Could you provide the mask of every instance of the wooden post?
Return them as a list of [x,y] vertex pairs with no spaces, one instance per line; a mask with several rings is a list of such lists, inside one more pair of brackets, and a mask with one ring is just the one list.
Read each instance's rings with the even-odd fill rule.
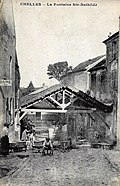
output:
[[117,68],[118,75],[118,96],[117,111],[117,149],[120,150],[120,96],[119,98],[120,94],[120,16],[119,18],[119,44],[118,48],[119,46],[118,51],[118,70]]
[[20,139],[20,126],[19,113],[20,115],[19,106],[19,91],[18,89],[17,96],[17,112],[15,118],[15,141],[19,141]]

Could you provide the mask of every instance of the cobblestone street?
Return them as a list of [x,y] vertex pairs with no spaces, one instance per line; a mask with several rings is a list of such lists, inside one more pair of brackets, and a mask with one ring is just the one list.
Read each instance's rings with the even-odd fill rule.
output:
[[107,153],[109,153],[112,151],[106,152],[108,151],[97,149],[93,149],[83,148],[81,149],[74,149],[69,152],[62,153],[62,152],[55,151],[53,156],[43,156],[42,157],[40,153],[30,153],[29,157],[21,159],[21,163],[19,163],[19,169],[18,169],[7,176],[2,178],[0,182],[1,183],[0,185],[11,186],[25,186],[23,185],[30,186],[28,185],[35,186],[39,185],[42,186],[69,186],[67,185],[74,186],[99,186],[103,185],[114,186],[119,186],[120,184],[119,179],[120,173],[118,167],[117,168],[113,166],[110,163],[107,158]]

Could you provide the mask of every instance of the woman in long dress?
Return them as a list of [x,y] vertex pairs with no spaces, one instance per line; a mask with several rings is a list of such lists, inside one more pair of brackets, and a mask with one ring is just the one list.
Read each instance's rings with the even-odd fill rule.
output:
[[8,130],[9,125],[6,123],[5,123],[3,128],[1,142],[1,147],[2,153],[1,151],[2,155],[8,155],[9,153],[9,143]]
[[22,134],[22,136],[21,140],[23,141],[27,141],[27,129],[25,129]]

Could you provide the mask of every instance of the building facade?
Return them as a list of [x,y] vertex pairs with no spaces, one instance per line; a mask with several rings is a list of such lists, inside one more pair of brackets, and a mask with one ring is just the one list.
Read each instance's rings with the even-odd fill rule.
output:
[[106,46],[106,59],[89,70],[91,78],[90,92],[91,96],[95,97],[98,100],[105,104],[109,105],[113,105],[113,108],[111,113],[105,115],[104,119],[106,123],[108,123],[111,129],[106,131],[106,136],[109,136],[109,138],[116,138],[117,130],[117,112],[118,92],[118,54],[119,36],[119,32],[116,32],[116,33],[110,36],[104,41],[103,42]]
[[6,122],[10,124],[9,130],[9,134],[10,140],[14,140],[15,133],[14,133],[15,113],[15,107],[17,99],[17,91],[19,87],[20,80],[20,76],[18,63],[16,51],[16,43],[15,28],[14,21],[13,8],[12,1],[10,0],[4,0],[0,1],[0,105],[1,103],[0,112],[0,133],[1,133],[3,126],[4,123]]
[[90,59],[86,61],[81,63],[74,68],[71,73],[68,73],[67,75],[62,78],[62,83],[65,85],[73,87],[84,92],[88,92],[86,91],[90,90],[91,86],[91,75],[89,70],[95,66],[96,65],[102,62],[106,58],[105,55],[100,55],[102,56],[98,56],[92,59]]
[[[93,125],[96,126],[94,125],[100,126],[96,128],[102,128],[99,130],[97,129],[100,134],[105,133],[105,138],[109,140],[110,139],[114,139],[116,138],[117,128],[117,111],[118,89],[118,71],[117,73],[118,65],[118,48],[119,36],[119,32],[116,33],[110,36],[104,41],[103,42],[106,46],[106,56],[99,56],[90,60],[81,63],[73,69],[72,73],[63,78],[63,84],[71,86],[77,88],[82,91],[85,92],[92,97],[104,104],[113,106],[112,112],[106,113],[97,113],[101,115],[95,118],[94,115],[92,120],[87,115],[88,126],[90,126],[91,127],[87,127],[87,132],[90,128],[91,131]],[[82,124],[81,120],[78,121]],[[94,123],[93,119],[96,119]]]
[[104,41],[103,42],[106,46],[106,85],[105,83],[106,91],[106,101],[108,104],[111,103],[113,104],[113,108],[112,125],[111,129],[112,134],[116,136],[117,130],[117,111],[118,93],[118,55],[119,37],[119,32],[116,32],[116,33],[110,36]]

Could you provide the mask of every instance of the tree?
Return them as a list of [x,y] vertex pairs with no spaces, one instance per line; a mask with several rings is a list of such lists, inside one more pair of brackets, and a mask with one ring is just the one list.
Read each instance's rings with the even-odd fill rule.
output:
[[22,137],[22,134],[25,129],[27,129],[29,132],[33,130],[33,126],[32,121],[28,118],[27,114],[21,121],[21,130],[20,137]]
[[59,81],[61,81],[61,78],[67,74],[67,73],[71,72],[72,68],[72,66],[67,67],[69,66],[68,65],[67,61],[63,61],[65,62],[58,62],[53,64],[49,64],[47,71],[49,71],[47,73],[49,77],[49,79],[54,78],[58,80]]
[[35,91],[35,88],[31,80],[27,88],[20,88],[20,97],[24,96],[31,93],[31,92]]
[[27,94],[31,93],[31,92],[35,91],[34,85],[33,84],[31,80],[27,88]]

